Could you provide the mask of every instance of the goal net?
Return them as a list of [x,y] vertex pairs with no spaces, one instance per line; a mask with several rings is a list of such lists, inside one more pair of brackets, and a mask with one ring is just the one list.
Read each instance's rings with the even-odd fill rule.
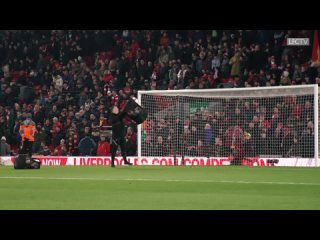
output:
[[[204,165],[244,165],[307,166],[319,166],[318,159],[318,85],[303,85],[297,86],[265,87],[261,88],[186,90],[144,91],[138,91],[138,101],[148,112],[148,119],[138,127],[138,155],[139,159],[151,157],[174,157],[174,164],[184,164],[188,165],[199,164],[200,159],[204,160]],[[198,159],[195,163],[191,159]]]

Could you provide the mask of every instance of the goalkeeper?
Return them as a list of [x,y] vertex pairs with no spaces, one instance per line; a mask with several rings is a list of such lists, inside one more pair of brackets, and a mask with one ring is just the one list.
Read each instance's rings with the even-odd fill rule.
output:
[[133,165],[127,161],[126,155],[125,126],[123,122],[123,120],[126,115],[125,109],[124,109],[120,111],[118,107],[115,104],[111,109],[110,118],[110,122],[112,126],[112,136],[110,140],[111,148],[110,150],[111,154],[111,167],[115,167],[114,161],[116,153],[118,146],[120,146],[121,152],[121,154],[124,160],[124,164],[127,165]]

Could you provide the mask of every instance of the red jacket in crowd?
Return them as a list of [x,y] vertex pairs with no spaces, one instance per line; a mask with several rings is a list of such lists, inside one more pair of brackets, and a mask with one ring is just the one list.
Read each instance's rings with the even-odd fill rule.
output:
[[110,144],[106,141],[99,141],[98,144],[97,152],[97,156],[110,156]]

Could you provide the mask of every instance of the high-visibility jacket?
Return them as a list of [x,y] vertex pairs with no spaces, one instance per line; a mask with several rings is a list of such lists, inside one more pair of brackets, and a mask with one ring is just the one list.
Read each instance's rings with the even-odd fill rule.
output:
[[20,129],[19,129],[22,140],[22,141],[26,141],[24,140],[28,139],[28,141],[34,141],[34,137],[35,135],[36,129],[35,125],[33,121],[25,121],[20,125]]

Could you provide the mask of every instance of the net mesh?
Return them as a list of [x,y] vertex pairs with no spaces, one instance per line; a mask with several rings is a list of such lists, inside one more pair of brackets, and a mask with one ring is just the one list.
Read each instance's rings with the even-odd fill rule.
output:
[[295,88],[291,87],[274,89],[258,88],[251,90],[244,89],[240,91],[235,90],[211,91],[183,91],[175,92],[171,91],[143,92],[141,96],[141,104],[148,112],[148,119],[141,126],[141,156],[174,156],[223,157],[232,157],[234,163],[238,164],[241,159],[248,157],[290,157],[313,158],[315,153],[314,130],[314,96],[313,87]]

